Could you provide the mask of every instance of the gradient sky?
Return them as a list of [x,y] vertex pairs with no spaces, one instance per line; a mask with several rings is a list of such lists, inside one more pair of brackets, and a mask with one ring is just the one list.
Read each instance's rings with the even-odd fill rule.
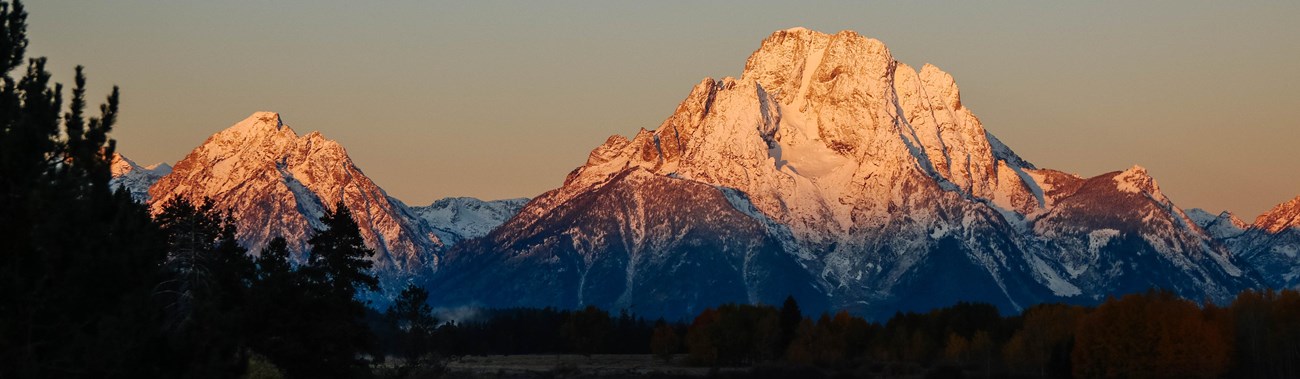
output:
[[364,1],[28,0],[30,55],[49,56],[58,81],[71,82],[73,64],[86,64],[94,100],[102,98],[111,83],[123,87],[123,113],[115,134],[121,152],[141,163],[175,162],[210,135],[259,110],[275,110],[302,135],[316,129],[346,146],[355,162],[391,195],[417,206],[445,196],[474,196],[488,199],[537,195],[555,187],[609,136],[658,126],[702,77],[739,76],[749,54],[773,31],[799,25],[829,33],[847,28],[884,41],[899,60],[915,67],[931,62],[954,75],[964,101],[992,132],[1035,165],[1090,176],[1139,164],[1147,167],[1169,197],[1184,208],[1230,209],[1249,221],[1261,212],[1300,193],[1300,2],[1228,2],[1210,1],[1046,3],[835,2],[541,1]]

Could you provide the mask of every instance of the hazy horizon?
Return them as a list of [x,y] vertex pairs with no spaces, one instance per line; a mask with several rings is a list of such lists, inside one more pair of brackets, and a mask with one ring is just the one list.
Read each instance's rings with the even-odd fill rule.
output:
[[357,164],[392,196],[417,206],[451,195],[491,199],[535,196],[555,187],[609,136],[656,128],[702,77],[739,76],[749,54],[773,31],[799,26],[830,33],[847,29],[885,42],[898,60],[914,67],[930,62],[955,76],[963,100],[991,132],[1032,163],[1086,177],[1139,165],[1145,166],[1179,207],[1234,211],[1246,221],[1300,193],[1300,162],[1295,153],[1300,127],[1289,112],[1300,107],[1300,47],[1287,42],[1300,38],[1300,26],[1290,20],[1300,3],[1242,4],[1213,2],[1117,4],[820,3],[816,5],[768,2],[668,3],[505,2],[433,3],[406,1],[382,4],[327,1],[299,7],[285,2],[28,1],[30,56],[49,56],[56,81],[70,84],[74,64],[86,65],[95,105],[114,83],[123,88],[123,113],[114,135],[121,152],[141,164],[174,163],[209,136],[260,110],[277,111],[299,134],[317,130],[345,146]]

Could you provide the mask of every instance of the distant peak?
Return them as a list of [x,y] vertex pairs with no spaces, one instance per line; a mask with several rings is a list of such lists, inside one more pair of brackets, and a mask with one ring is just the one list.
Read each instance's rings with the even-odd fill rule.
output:
[[119,176],[137,169],[140,167],[133,161],[119,153],[114,153],[110,165],[111,174],[114,176]]
[[165,162],[160,162],[146,167],[145,166],[145,170],[147,170],[164,175],[170,173],[172,170],[172,166]]
[[1238,217],[1233,213],[1226,210],[1221,212],[1215,219],[1221,222],[1226,222],[1231,225],[1242,230],[1250,226]]

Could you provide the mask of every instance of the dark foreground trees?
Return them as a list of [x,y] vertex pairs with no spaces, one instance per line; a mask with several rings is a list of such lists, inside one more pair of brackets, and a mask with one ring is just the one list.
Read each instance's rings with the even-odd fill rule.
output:
[[1214,378],[1224,373],[1228,367],[1231,332],[1216,324],[1210,310],[1202,310],[1195,304],[1180,298],[1169,292],[1159,292],[1142,295],[1131,295],[1115,300],[1108,301],[1082,318],[1077,328],[1072,358],[1074,375],[1080,377]]
[[[115,87],[95,117],[86,118],[85,77],[78,67],[70,98],[65,104],[62,85],[53,83],[43,58],[26,60],[26,14],[20,2],[0,2],[0,178],[0,297],[0,377],[12,378],[81,376],[88,377],[115,377],[157,374],[155,353],[160,349],[159,314],[151,304],[151,289],[158,281],[157,263],[161,262],[164,241],[143,206],[132,203],[127,194],[109,189],[109,161],[115,146],[107,137],[117,120],[118,92]],[[11,74],[26,65],[17,78]]]
[[393,335],[396,352],[409,363],[418,362],[434,352],[434,335],[439,323],[432,313],[432,309],[428,303],[428,292],[412,283],[401,292],[393,304],[385,314],[386,321],[396,329]]
[[213,209],[210,202],[197,206],[183,200],[175,199],[165,204],[155,219],[165,234],[168,248],[160,271],[161,281],[155,288],[153,298],[163,311],[161,327],[167,339],[167,351],[159,363],[170,366],[167,371],[193,378],[220,378],[241,374],[247,360],[246,343],[248,336],[244,331],[243,316],[247,311],[248,284],[255,273],[253,261],[235,239],[235,229],[231,218]]
[[290,378],[345,378],[366,376],[371,361],[367,357],[376,355],[374,335],[365,321],[368,305],[358,298],[359,291],[378,291],[378,281],[371,271],[371,262],[365,259],[375,252],[363,244],[359,229],[348,208],[340,201],[320,219],[326,228],[316,230],[309,240],[310,250],[306,264],[294,268],[286,242],[280,238],[273,240],[255,260],[256,268],[248,281],[249,294],[246,313],[241,317],[249,334],[247,339],[250,350],[268,361]]

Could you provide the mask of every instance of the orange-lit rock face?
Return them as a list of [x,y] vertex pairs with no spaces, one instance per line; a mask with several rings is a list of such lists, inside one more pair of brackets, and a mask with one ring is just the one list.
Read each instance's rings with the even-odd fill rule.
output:
[[1278,205],[1256,218],[1254,227],[1265,230],[1272,233],[1277,233],[1289,228],[1300,228],[1300,196]]

